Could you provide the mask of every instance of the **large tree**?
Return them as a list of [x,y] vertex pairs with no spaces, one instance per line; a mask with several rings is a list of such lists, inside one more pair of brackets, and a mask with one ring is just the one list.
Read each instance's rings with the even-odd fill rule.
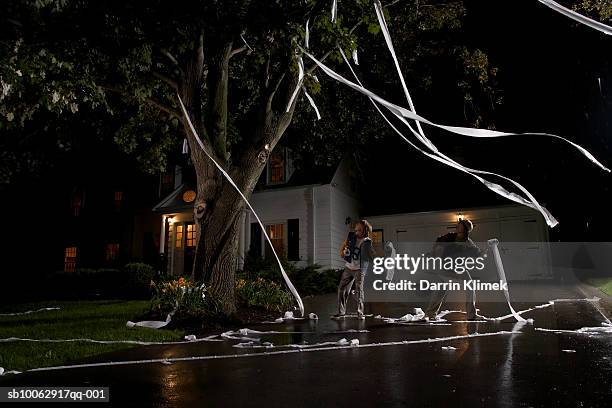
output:
[[[306,65],[305,87],[315,96],[325,117],[314,125],[314,112],[301,96],[289,103],[298,80],[297,45],[304,45],[306,20],[311,30],[310,47],[313,53],[338,66],[342,62],[336,47],[340,46],[349,54],[357,48],[366,81],[380,93],[396,88],[397,80],[388,76],[392,69],[370,0],[340,1],[337,21],[330,21],[330,1],[251,1],[247,0],[170,2],[161,0],[96,2],[81,0],[19,0],[3,2],[0,85],[0,131],[6,139],[20,145],[26,137],[36,141],[49,137],[62,148],[70,144],[63,137],[72,121],[93,122],[92,131],[108,134],[128,153],[133,153],[150,172],[164,169],[168,154],[179,149],[183,138],[187,137],[190,155],[197,177],[197,196],[194,206],[194,217],[198,226],[194,278],[204,280],[223,301],[226,313],[235,311],[234,276],[238,246],[239,215],[246,205],[200,148],[179,109],[177,93],[181,98],[206,149],[225,169],[249,198],[271,152],[294,121],[294,145],[327,159],[343,150],[346,140],[342,133],[350,129],[351,137],[363,139],[382,133],[380,123],[364,98],[357,98],[349,91],[315,76],[314,66]],[[493,83],[495,72],[484,53],[461,44],[461,22],[466,10],[462,2],[395,0],[385,5],[391,12],[390,24],[410,87],[428,93],[437,60],[454,62],[459,92],[467,108],[466,122],[482,125],[492,124],[477,103],[479,98],[497,103]],[[19,158],[4,153],[6,161],[19,162]],[[395,90],[391,97],[401,101],[401,94]],[[298,102],[303,109],[296,111]]]

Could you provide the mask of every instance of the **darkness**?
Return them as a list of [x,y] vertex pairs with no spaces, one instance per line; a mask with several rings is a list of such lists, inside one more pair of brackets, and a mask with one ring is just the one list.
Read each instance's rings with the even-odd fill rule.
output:
[[[610,149],[612,78],[611,64],[612,38],[559,15],[536,1],[520,2],[505,0],[488,1],[468,0],[463,36],[470,48],[484,50],[493,66],[499,67],[498,81],[505,102],[494,112],[497,130],[521,132],[532,131],[558,134],[584,146],[606,165],[612,167],[612,153]],[[75,185],[87,185],[109,190],[128,189],[129,215],[93,220],[81,234],[91,240],[103,240],[112,235],[123,234],[120,224],[136,212],[156,204],[158,176],[146,176],[139,171],[133,159],[118,152],[114,147],[100,144],[90,138],[70,155],[58,157],[54,167],[37,178],[22,179],[18,184],[2,188],[2,212],[4,216],[3,253],[8,260],[3,273],[25,272],[25,268],[43,268],[46,263],[62,265],[62,257],[54,248],[70,228],[62,222],[71,190]],[[442,132],[425,127],[426,132],[442,151],[468,166],[501,173],[515,179],[529,189],[561,223],[550,232],[553,240],[576,241],[609,241],[608,232],[612,226],[608,213],[612,203],[611,177],[596,167],[569,145],[557,140],[531,135],[489,140],[475,139]],[[469,176],[432,161],[416,152],[397,137],[388,137],[367,147],[365,215],[486,206],[509,203]],[[445,76],[445,66],[440,66],[433,87],[428,94],[415,92],[413,96],[419,113],[443,124],[468,126],[463,115],[463,101],[459,98],[454,78]],[[393,71],[385,81],[397,81]],[[385,48],[381,37],[381,52]]]
[[[499,67],[498,81],[505,102],[495,110],[496,130],[516,132],[544,132],[560,135],[583,146],[609,168],[612,164],[612,153],[610,149],[612,74],[610,67],[612,39],[597,31],[577,24],[537,2],[489,1],[466,1],[467,9],[464,31],[469,47],[482,49],[488,55],[490,64]],[[499,173],[512,178],[525,186],[561,223],[551,231],[551,239],[569,241],[607,241],[611,223],[607,213],[612,201],[610,189],[611,178],[571,146],[561,141],[534,135],[523,135],[500,139],[476,139],[443,132],[425,126],[425,131],[444,153],[467,166]],[[420,211],[504,204],[510,203],[493,193],[472,177],[433,161],[416,152],[398,137],[390,137],[375,146],[368,167],[368,214]],[[452,81],[437,81],[447,86],[446,90],[436,87],[429,95],[413,94],[418,113],[439,123],[469,127],[463,116],[463,101],[453,96]]]

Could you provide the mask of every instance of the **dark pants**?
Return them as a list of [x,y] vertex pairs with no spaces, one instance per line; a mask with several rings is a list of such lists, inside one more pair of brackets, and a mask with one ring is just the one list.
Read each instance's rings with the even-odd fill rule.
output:
[[[429,303],[425,311],[426,316],[433,318],[437,315],[443,303],[448,291],[446,290],[433,291]],[[462,283],[463,281],[472,279],[468,272],[461,274],[457,274],[453,272],[431,272],[427,277],[428,280],[434,280],[438,282],[447,282],[450,280]],[[475,304],[475,290],[466,290],[466,306],[467,320],[473,320],[477,316]]]
[[353,270],[345,267],[344,271],[343,271],[338,289],[338,313],[342,315],[346,314],[346,307],[350,293],[354,282],[355,284],[355,295],[358,305],[357,311],[359,315],[364,314],[364,293],[363,289],[364,281],[364,274],[359,270]]

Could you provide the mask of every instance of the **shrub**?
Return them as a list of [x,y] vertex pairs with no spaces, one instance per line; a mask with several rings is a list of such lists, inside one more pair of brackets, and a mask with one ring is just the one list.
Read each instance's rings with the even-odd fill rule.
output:
[[153,267],[144,263],[129,263],[124,266],[123,270],[124,272],[128,290],[137,296],[149,296],[149,291],[150,283],[155,277],[156,273]]
[[158,282],[150,281],[150,287],[153,293],[151,301],[151,312],[160,318],[164,318],[169,312],[176,311],[172,319],[185,321],[194,320],[200,320],[210,318],[218,318],[221,314],[221,310],[219,302],[208,292],[203,284],[197,284],[187,279],[180,277],[179,279],[160,281]]
[[[336,292],[342,270],[335,270],[331,269],[320,271],[318,265],[311,265],[304,267],[297,267],[293,264],[285,260],[281,260],[284,268],[293,284],[301,295],[311,295],[329,293]],[[245,265],[244,270],[238,272],[238,276],[248,280],[253,280],[261,278],[285,285],[277,263],[271,259],[264,259],[260,257],[248,257],[245,261]]]
[[278,312],[282,312],[290,309],[293,304],[293,300],[290,294],[277,283],[260,277],[254,280],[239,278],[236,282],[236,292],[239,302],[245,306],[250,307],[259,307],[269,311]]

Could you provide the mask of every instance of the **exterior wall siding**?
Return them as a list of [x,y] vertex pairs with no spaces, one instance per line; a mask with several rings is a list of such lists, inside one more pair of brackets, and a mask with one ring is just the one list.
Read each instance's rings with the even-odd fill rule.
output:
[[329,224],[331,231],[330,237],[331,237],[330,247],[331,253],[331,260],[330,267],[336,269],[343,268],[345,263],[338,253],[340,247],[342,243],[346,238],[349,231],[350,225],[346,225],[346,220],[349,216],[353,223],[359,219],[359,203],[357,199],[336,188],[331,188],[330,194],[331,198],[331,220]]
[[[284,245],[287,249],[287,219],[299,219],[299,260],[295,265],[302,266],[307,265],[312,256],[308,237],[312,216],[309,210],[311,199],[310,187],[298,187],[300,188],[278,189],[253,193],[251,203],[264,225],[273,224],[284,224]],[[250,227],[251,223],[257,222],[255,217],[249,212],[244,222]],[[244,246],[245,255],[249,248],[250,236]],[[262,248],[268,245],[265,241]]]

